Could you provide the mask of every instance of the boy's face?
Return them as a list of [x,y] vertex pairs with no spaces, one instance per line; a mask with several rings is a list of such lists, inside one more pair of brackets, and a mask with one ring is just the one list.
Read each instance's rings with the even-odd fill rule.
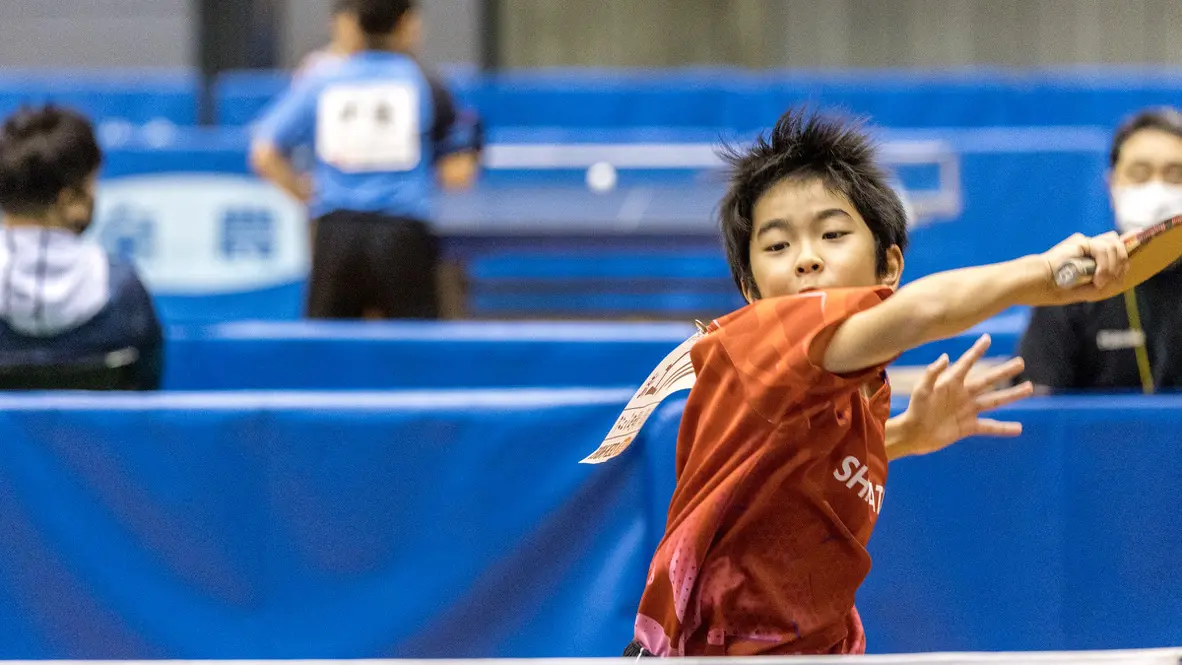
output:
[[875,238],[861,215],[845,196],[829,191],[819,179],[788,179],[772,185],[756,202],[753,209],[753,227],[749,250],[751,269],[760,297],[768,298],[791,295],[814,289],[884,285],[897,287],[903,264],[902,253],[896,246],[888,250],[886,274],[880,277],[876,269]]

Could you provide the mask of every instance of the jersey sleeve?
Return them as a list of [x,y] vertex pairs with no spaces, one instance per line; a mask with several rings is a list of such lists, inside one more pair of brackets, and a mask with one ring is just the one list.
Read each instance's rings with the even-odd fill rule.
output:
[[300,78],[274,103],[268,109],[255,125],[253,132],[253,139],[271,143],[284,152],[289,152],[298,146],[310,144],[314,138],[316,122],[316,112],[320,87],[315,81],[315,77]]
[[430,135],[436,158],[457,152],[472,151],[479,151],[483,148],[484,138],[483,125],[478,115],[473,110],[460,107],[437,73],[423,67],[423,72],[429,86],[434,112]]
[[851,316],[881,303],[892,291],[885,287],[828,290],[756,302],[719,322],[720,343],[738,375],[748,402],[755,411],[770,422],[778,422],[810,401],[826,399],[836,392],[858,385],[879,374],[892,360],[848,374],[835,374],[824,369],[822,362],[828,343],[841,324]]
[[1080,348],[1079,335],[1071,318],[1071,310],[1067,307],[1040,307],[1034,309],[1028,326],[1019,343],[1019,354],[1025,361],[1025,369],[1020,379],[1030,381],[1037,386],[1054,389],[1069,389],[1077,386],[1077,371]]

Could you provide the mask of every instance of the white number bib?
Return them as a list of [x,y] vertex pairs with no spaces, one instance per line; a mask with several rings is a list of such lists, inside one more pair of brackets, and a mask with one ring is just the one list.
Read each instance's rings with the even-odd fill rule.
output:
[[363,83],[334,85],[324,90],[318,99],[316,150],[321,160],[343,171],[356,172],[409,171],[419,165],[421,158],[421,144],[419,91],[409,84],[383,82],[376,84]]

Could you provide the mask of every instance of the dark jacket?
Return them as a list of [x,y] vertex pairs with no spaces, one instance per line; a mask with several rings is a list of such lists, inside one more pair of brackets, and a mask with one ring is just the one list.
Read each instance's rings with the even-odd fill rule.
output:
[[133,388],[148,391],[159,387],[162,370],[162,330],[151,299],[131,264],[110,258],[98,244],[67,231],[34,227],[0,227],[0,368],[53,366],[67,364],[122,351],[134,357]]
[[1176,391],[1182,388],[1182,267],[1175,266],[1151,278],[1135,290],[1142,332],[1132,329],[1125,297],[1119,296],[1105,301],[1035,309],[1029,326],[1020,344],[1020,354],[1027,362],[1023,378],[1058,391],[1113,391],[1140,390],[1142,385],[1135,348],[1143,344],[1148,357],[1151,377],[1157,391]]

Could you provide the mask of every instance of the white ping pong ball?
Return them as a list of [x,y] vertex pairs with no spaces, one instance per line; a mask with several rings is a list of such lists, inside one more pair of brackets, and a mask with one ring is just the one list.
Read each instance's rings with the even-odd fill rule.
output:
[[615,188],[617,181],[617,171],[611,164],[604,162],[599,162],[590,166],[586,173],[586,181],[588,188],[595,192],[606,192]]

